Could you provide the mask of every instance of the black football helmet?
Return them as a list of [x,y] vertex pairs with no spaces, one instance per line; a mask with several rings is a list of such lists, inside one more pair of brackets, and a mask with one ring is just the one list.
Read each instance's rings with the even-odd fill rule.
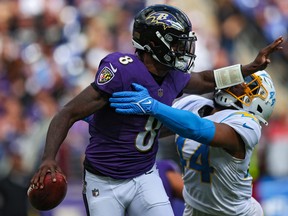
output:
[[132,42],[136,50],[143,50],[152,54],[153,58],[161,63],[170,67],[178,69],[184,72],[188,72],[191,67],[193,66],[196,55],[195,54],[195,42],[197,38],[192,30],[192,26],[190,21],[186,14],[173,6],[158,4],[156,5],[148,6],[139,12],[135,17],[134,21]]

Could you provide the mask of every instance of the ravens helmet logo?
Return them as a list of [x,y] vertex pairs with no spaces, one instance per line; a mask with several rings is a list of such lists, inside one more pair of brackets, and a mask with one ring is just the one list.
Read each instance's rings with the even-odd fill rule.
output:
[[146,19],[147,23],[151,22],[150,23],[158,25],[162,25],[165,31],[168,28],[173,28],[178,30],[179,31],[183,31],[186,29],[178,22],[177,21],[176,17],[171,14],[167,12],[153,12],[155,13],[151,13]]

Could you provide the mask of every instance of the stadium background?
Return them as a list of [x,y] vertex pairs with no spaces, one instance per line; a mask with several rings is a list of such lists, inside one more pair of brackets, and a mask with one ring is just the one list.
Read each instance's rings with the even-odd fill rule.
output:
[[[261,203],[267,216],[288,216],[288,116],[287,112],[288,62],[288,1],[278,0],[188,0],[144,1],[134,0],[0,0],[0,157],[0,216],[37,216],[41,213],[30,207],[26,197],[26,192],[30,179],[38,165],[43,148],[48,125],[55,112],[76,94],[93,80],[100,60],[107,54],[114,51],[133,52],[134,50],[131,44],[131,25],[134,15],[146,5],[157,3],[165,3],[177,6],[187,13],[191,20],[198,39],[196,46],[196,65],[194,70],[211,69],[238,63],[248,63],[254,59],[260,49],[281,35],[285,38],[284,53],[276,53],[271,56],[272,62],[267,69],[274,80],[278,94],[276,108],[269,127],[263,129],[263,137],[251,163],[251,173],[255,179],[254,195]],[[87,125],[83,122],[78,122],[72,128],[59,153],[60,164],[68,178],[69,186],[67,197],[56,210],[40,214],[54,216],[62,215],[77,216],[85,215],[81,198],[81,181],[83,152],[88,140]],[[158,158],[177,160],[171,136],[161,140],[161,146]],[[8,213],[3,213],[8,209]]]

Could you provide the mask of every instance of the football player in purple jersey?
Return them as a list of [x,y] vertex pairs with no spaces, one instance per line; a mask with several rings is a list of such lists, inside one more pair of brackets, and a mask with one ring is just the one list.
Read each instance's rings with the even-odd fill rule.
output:
[[39,169],[31,179],[31,183],[40,189],[43,185],[43,179],[47,172],[51,172],[52,176],[61,170],[55,159],[56,155],[70,128],[76,121],[86,119],[89,123],[90,140],[85,152],[83,186],[83,197],[88,216],[123,216],[127,214],[133,216],[172,216],[173,212],[167,196],[155,165],[155,160],[158,148],[158,137],[162,124],[153,117],[144,115],[140,116],[136,115],[128,116],[117,114],[114,109],[109,106],[109,97],[115,92],[132,90],[131,83],[137,83],[146,87],[153,98],[167,105],[172,105],[173,100],[180,96],[184,92],[198,94],[213,92],[215,87],[219,89],[244,82],[242,78],[256,71],[265,69],[270,62],[269,56],[272,52],[281,49],[282,36],[260,51],[254,61],[246,65],[238,64],[223,68],[195,73],[190,71],[195,59],[194,53],[196,37],[192,30],[191,24],[187,16],[177,8],[166,5],[153,5],[145,8],[135,16],[132,42],[136,50],[135,54],[115,52],[102,59],[93,82],[59,111],[52,120],[49,127],[43,156]]

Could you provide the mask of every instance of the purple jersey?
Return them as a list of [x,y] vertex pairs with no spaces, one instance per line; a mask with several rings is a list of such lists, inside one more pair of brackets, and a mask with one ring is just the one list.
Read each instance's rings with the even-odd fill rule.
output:
[[[92,167],[105,175],[119,179],[124,179],[136,177],[150,170],[154,165],[158,147],[158,140],[159,130],[162,124],[153,117],[146,115],[125,115],[117,114],[114,109],[108,105],[94,113],[93,118],[89,124],[90,142],[86,150],[86,158]],[[94,85],[100,90],[109,94],[119,91],[132,91],[131,83],[137,83],[147,88],[151,97],[167,105],[172,105],[173,100],[180,94],[190,79],[190,74],[186,74],[176,70],[171,70],[164,80],[161,85],[156,82],[145,66],[136,55],[119,53],[117,52],[109,55],[102,60],[95,78]]]

